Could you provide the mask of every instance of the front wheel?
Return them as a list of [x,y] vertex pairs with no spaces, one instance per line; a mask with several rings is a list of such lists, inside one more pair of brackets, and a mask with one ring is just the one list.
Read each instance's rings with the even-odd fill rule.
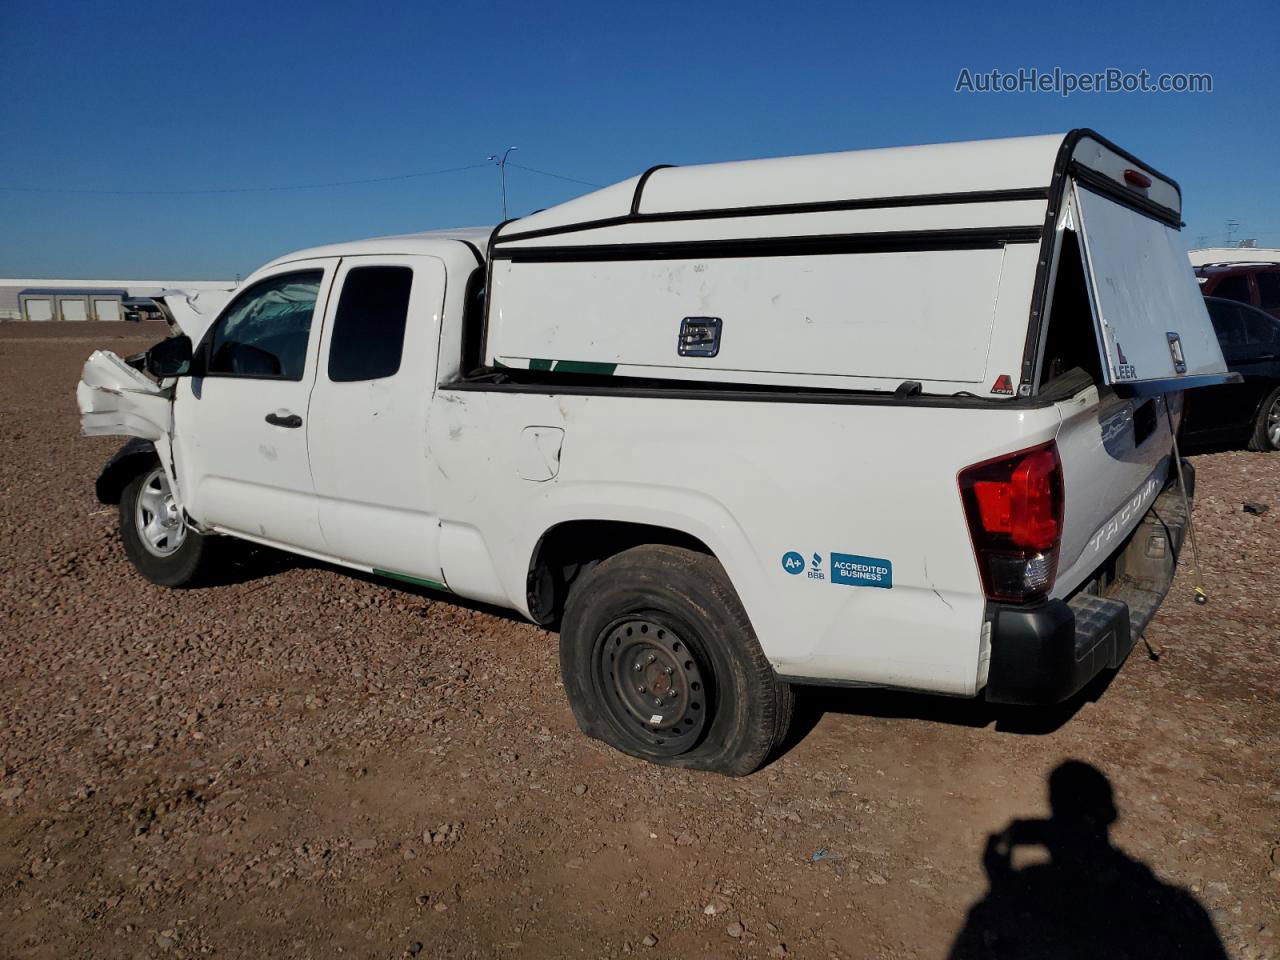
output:
[[1269,452],[1280,451],[1280,386],[1268,395],[1261,406],[1249,446],[1252,450]]
[[119,505],[120,530],[126,553],[136,569],[149,581],[162,586],[177,587],[190,585],[198,579],[207,550],[207,539],[187,526],[174,499],[166,473],[158,463],[135,476],[123,490]]
[[792,688],[776,676],[721,565],[712,557],[663,544],[629,549],[594,566],[574,583],[565,608],[560,645],[562,679],[576,719],[582,731],[628,754],[656,763],[738,775],[750,774],[768,760],[784,738],[791,719]]

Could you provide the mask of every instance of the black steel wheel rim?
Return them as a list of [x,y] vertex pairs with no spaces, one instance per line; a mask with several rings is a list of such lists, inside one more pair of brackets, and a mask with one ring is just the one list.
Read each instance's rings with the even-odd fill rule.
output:
[[708,723],[708,675],[700,658],[677,631],[651,617],[638,615],[616,620],[598,636],[595,647],[595,668],[598,692],[617,725],[652,753],[674,756],[688,751],[699,742]]

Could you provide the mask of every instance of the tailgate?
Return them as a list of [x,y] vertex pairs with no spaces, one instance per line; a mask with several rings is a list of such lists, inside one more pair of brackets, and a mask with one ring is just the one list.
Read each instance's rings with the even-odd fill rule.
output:
[[1226,366],[1179,232],[1181,198],[1175,184],[1145,166],[1088,139],[1076,148],[1070,175],[1068,204],[1070,228],[1076,232],[1100,362],[1101,383],[1058,405],[1062,420],[1057,442],[1062,462],[1065,498],[1063,532],[1054,596],[1064,597],[1079,589],[1125,540],[1160,494],[1173,463],[1170,422],[1179,423],[1184,389],[1235,379]]
[[1182,394],[1177,393],[1147,397],[1122,397],[1109,388],[1101,388],[1096,404],[1092,388],[1057,406],[1063,418],[1057,441],[1062,463],[1065,493],[1063,535],[1053,596],[1064,598],[1080,587],[1126,538],[1159,495],[1172,468],[1172,440],[1169,425],[1170,411],[1176,424],[1180,419]]

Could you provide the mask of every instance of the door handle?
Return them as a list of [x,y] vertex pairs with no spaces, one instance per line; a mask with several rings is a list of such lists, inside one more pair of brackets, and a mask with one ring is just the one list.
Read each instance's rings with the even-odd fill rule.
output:
[[288,428],[298,428],[302,426],[303,420],[301,416],[283,411],[278,411],[274,413],[270,413],[265,416],[265,421],[269,424],[276,426]]

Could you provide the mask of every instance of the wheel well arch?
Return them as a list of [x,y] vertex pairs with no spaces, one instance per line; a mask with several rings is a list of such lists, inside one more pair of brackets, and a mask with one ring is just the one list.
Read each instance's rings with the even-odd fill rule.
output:
[[1254,422],[1266,411],[1266,403],[1275,391],[1280,388],[1280,376],[1270,378],[1265,378],[1260,384],[1254,406],[1252,418]]
[[570,586],[584,572],[600,562],[623,551],[640,545],[661,544],[680,547],[715,557],[714,552],[703,540],[684,531],[664,526],[618,520],[578,519],[558,523],[544,532],[535,545],[530,559],[526,584],[528,608],[534,620],[543,626],[558,624]]
[[152,441],[134,437],[126,442],[103,468],[95,482],[95,493],[100,503],[110,505],[119,504],[125,488],[133,478],[159,459],[158,453]]

